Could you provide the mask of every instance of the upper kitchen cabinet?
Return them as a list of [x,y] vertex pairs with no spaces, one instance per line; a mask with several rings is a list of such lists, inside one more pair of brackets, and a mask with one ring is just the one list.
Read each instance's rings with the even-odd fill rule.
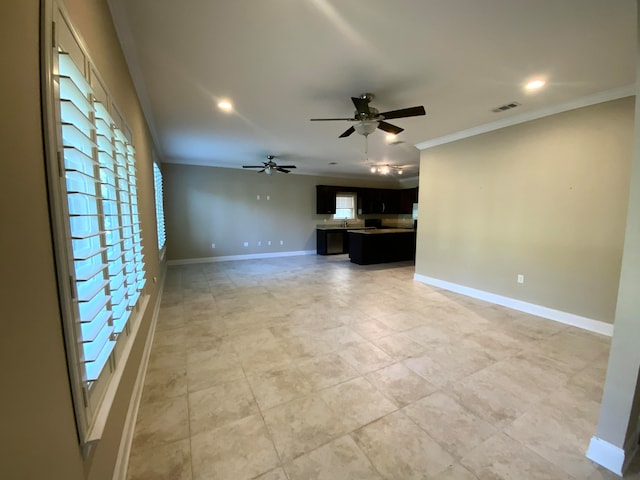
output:
[[418,202],[418,187],[400,190],[399,207],[399,213],[406,214],[411,214],[413,210],[413,204]]
[[369,188],[362,188],[358,190],[357,205],[357,213],[360,215],[365,214],[372,213],[373,207],[373,193],[375,189]]
[[360,190],[358,200],[358,214],[374,214],[397,213],[398,202],[396,200],[397,194],[397,190],[372,188],[365,188]]
[[411,214],[413,205],[418,202],[418,188],[403,189],[359,188],[353,187],[317,185],[316,188],[317,199],[316,204],[316,214],[335,214],[336,210],[336,194],[339,192],[357,192],[357,211],[358,215],[370,214]]
[[362,214],[383,213],[383,203],[381,191],[383,189],[367,188],[363,188],[359,190],[359,194],[357,200],[357,206],[358,214]]
[[316,185],[316,214],[335,214],[336,210],[336,194],[338,190],[336,186]]
[[400,190],[394,189],[384,189],[368,188],[360,189],[358,199],[358,214],[411,214],[413,203],[417,203],[417,186],[416,188]]

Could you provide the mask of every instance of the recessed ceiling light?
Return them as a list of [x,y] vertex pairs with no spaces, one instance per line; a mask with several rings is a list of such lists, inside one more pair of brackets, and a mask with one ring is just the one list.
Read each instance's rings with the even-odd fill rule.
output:
[[231,102],[227,100],[221,100],[218,104],[218,106],[221,110],[226,112],[230,112],[233,110],[233,106]]
[[532,90],[536,90],[544,86],[546,82],[544,80],[538,79],[528,82],[525,86],[526,89],[532,91]]
[[386,137],[386,141],[389,142],[394,142],[396,140],[397,136],[398,135],[392,134],[387,134]]

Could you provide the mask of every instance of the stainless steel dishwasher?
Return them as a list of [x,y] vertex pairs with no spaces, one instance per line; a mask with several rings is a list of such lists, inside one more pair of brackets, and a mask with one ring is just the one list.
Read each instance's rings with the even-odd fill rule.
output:
[[326,234],[326,243],[327,254],[339,254],[344,252],[344,235],[347,235],[346,231],[328,231]]

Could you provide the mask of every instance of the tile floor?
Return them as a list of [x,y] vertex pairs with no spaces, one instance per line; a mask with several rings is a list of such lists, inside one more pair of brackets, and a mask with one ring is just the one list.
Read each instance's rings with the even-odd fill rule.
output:
[[345,256],[305,256],[169,267],[130,457],[128,480],[207,480],[416,479],[457,480],[520,479],[618,479],[583,455],[596,428],[609,346],[609,338],[414,282],[414,265],[406,263],[362,267],[349,263]]

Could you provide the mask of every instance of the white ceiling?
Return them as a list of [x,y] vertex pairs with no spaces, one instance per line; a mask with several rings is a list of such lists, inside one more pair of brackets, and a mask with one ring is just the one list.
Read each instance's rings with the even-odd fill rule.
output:
[[[410,166],[404,176],[416,176],[420,155],[415,145],[493,122],[500,121],[615,89],[624,89],[635,82],[636,48],[636,0],[180,0],[109,0],[117,29],[162,160],[166,162],[239,168],[244,164],[261,164],[269,153],[280,157],[277,162],[297,164],[296,174],[371,175],[366,165],[365,138],[356,134],[340,140],[337,136],[352,125],[348,122],[309,122],[310,117],[352,117],[355,110],[349,97],[372,91],[377,96],[371,104],[382,112],[424,104],[428,115],[389,121],[405,129],[395,145],[386,145],[384,132],[378,130],[369,137],[368,162]],[[523,84],[533,77],[545,77],[548,86],[536,93],[524,93]],[[236,110],[226,115],[216,107],[221,98],[230,98]],[[493,113],[491,109],[516,100],[523,105],[507,112]]]

